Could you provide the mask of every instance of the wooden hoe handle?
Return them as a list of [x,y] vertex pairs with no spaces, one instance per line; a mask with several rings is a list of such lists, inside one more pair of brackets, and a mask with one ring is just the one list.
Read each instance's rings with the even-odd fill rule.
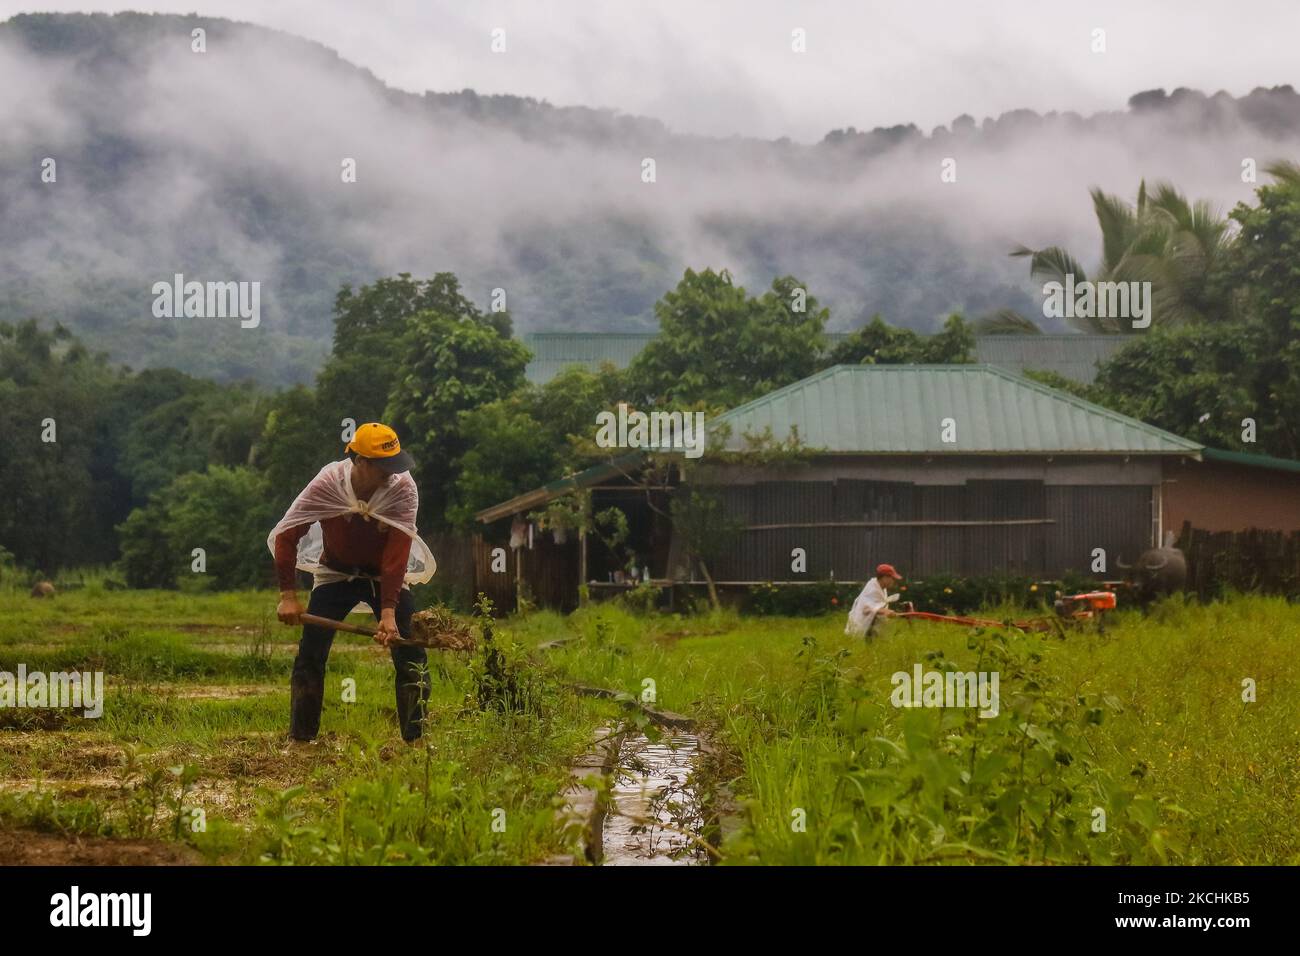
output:
[[377,632],[377,627],[338,621],[308,613],[301,613],[301,619],[304,623],[341,631],[370,636],[374,636]]

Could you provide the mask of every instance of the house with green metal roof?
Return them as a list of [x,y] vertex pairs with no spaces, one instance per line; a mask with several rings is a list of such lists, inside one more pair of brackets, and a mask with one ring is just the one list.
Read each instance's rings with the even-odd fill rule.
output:
[[[694,461],[677,455],[666,475],[660,455],[653,486],[642,478],[652,450],[626,448],[609,460],[480,512],[485,527],[530,526],[530,548],[517,554],[516,573],[545,605],[571,606],[583,581],[589,589],[620,588],[631,570],[661,584],[702,582],[701,569],[671,521],[673,499],[693,488],[714,499],[738,532],[709,568],[709,577],[722,589],[768,583],[863,579],[877,563],[890,562],[908,575],[1008,573],[1058,578],[1069,571],[1114,580],[1120,560],[1129,562],[1187,524],[1210,530],[1300,529],[1300,463],[1235,452],[1215,450],[991,365],[835,366],[728,411],[709,421],[710,451]],[[578,491],[590,495],[593,514],[618,508],[630,533],[614,549],[581,536],[556,543],[536,521],[549,503]],[[786,455],[755,455],[754,450],[785,442]]]
[[1202,446],[1078,398],[989,365],[837,365],[720,415],[710,426],[715,429],[725,426],[732,432],[726,447],[739,451],[745,434],[769,431],[779,440],[797,431],[802,442],[827,454],[916,455],[1003,455],[1014,454],[1125,455],[1198,454]]
[[[1165,462],[1202,456],[1201,445],[990,365],[950,366],[836,366],[725,413],[711,423],[728,451],[741,451],[759,435],[785,441],[796,435],[807,450],[807,462],[778,468],[710,467],[706,459],[686,480],[713,486],[745,528],[744,546],[718,561],[717,578],[734,583],[799,580],[799,574],[856,579],[883,560],[916,573],[989,574],[1003,572],[1051,577],[1103,567],[1113,577],[1116,557],[1131,561],[1162,537],[1161,486]],[[807,572],[791,572],[794,556],[806,559]],[[669,567],[680,566],[682,558],[670,550]]]

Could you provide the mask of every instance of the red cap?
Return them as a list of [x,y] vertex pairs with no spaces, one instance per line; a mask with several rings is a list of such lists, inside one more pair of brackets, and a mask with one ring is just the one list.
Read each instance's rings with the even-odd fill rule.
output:
[[879,564],[876,569],[876,576],[879,577],[887,575],[899,580],[903,580],[903,576],[890,564]]

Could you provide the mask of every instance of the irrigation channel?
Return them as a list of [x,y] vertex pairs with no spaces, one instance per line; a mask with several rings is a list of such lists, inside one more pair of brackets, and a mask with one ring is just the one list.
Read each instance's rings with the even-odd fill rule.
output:
[[[719,811],[729,808],[729,800],[702,800],[695,775],[709,746],[689,717],[643,704],[625,692],[574,683],[570,688],[581,695],[617,700],[640,711],[659,731],[653,740],[643,732],[626,725],[603,727],[589,752],[576,762],[566,805],[560,815],[570,824],[578,824],[583,832],[583,854],[589,863],[604,865],[705,865],[711,862],[703,837],[717,828]],[[593,786],[595,776],[604,777],[603,787]],[[595,789],[604,790],[597,799]]]
[[602,865],[687,865],[707,863],[707,856],[694,837],[703,828],[704,816],[690,778],[700,754],[700,740],[694,733],[672,732],[653,742],[642,733],[630,733],[621,739],[611,781],[610,802],[602,823]]

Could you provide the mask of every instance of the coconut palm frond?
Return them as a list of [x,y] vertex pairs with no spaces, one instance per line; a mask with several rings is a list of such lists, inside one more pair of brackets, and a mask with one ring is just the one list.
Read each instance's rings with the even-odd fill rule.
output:
[[[1146,257],[1135,262],[1134,281],[1150,282],[1151,298],[1151,327],[1163,327],[1179,325],[1196,320],[1198,314],[1189,291],[1184,271],[1174,259],[1166,257]],[[1130,321],[1128,331],[1141,331],[1132,328]]]
[[1116,334],[1119,330],[1113,321],[1096,317],[1086,317],[1074,316],[1066,319],[1067,323],[1079,331],[1089,334]]
[[1027,334],[1042,334],[1042,329],[1031,320],[1013,309],[1003,308],[982,316],[973,323],[976,333],[982,335]]
[[[1239,231],[1210,202],[1190,200],[1169,182],[1156,182],[1149,190],[1144,179],[1139,184],[1135,206],[1096,187],[1089,191],[1102,235],[1102,257],[1096,278],[1101,281],[1150,283],[1152,324],[1171,325],[1240,317],[1233,291],[1211,281],[1237,240]],[[1062,282],[1072,274],[1076,285],[1088,279],[1078,261],[1060,246],[1035,250],[1019,245],[1010,255],[1029,258],[1034,280]],[[1138,331],[1126,317],[1072,318],[1071,324],[1087,332],[1121,335]],[[1288,161],[1272,164],[1267,171],[1281,182],[1300,184],[1300,164]]]
[[1086,281],[1087,275],[1080,263],[1065,249],[1053,246],[1033,252],[1031,259],[1031,277],[1037,281],[1046,282],[1054,281],[1064,284],[1068,275],[1073,275],[1075,283]]
[[1265,167],[1265,172],[1276,180],[1281,185],[1287,185],[1300,188],[1300,163],[1289,160],[1282,160],[1270,164]]
[[1208,201],[1202,200],[1193,204],[1191,220],[1186,231],[1195,238],[1208,257],[1216,256],[1226,250],[1234,240],[1235,236],[1230,221],[1220,216],[1218,207]]
[[1115,262],[1112,272],[1121,271],[1125,260],[1138,257],[1151,256],[1159,257],[1168,253],[1173,236],[1178,232],[1172,223],[1163,218],[1163,214],[1158,214],[1149,218],[1146,226],[1135,235],[1120,259]]
[[1150,212],[1160,211],[1165,213],[1175,222],[1182,226],[1190,222],[1191,216],[1191,208],[1185,196],[1175,187],[1171,183],[1161,182],[1156,184],[1153,197],[1149,200],[1149,208]]
[[1099,189],[1095,188],[1090,191],[1096,216],[1102,232],[1102,272],[1107,271],[1122,255],[1124,250],[1132,240],[1132,236],[1138,227],[1139,218],[1130,205],[1120,197],[1108,194]]

